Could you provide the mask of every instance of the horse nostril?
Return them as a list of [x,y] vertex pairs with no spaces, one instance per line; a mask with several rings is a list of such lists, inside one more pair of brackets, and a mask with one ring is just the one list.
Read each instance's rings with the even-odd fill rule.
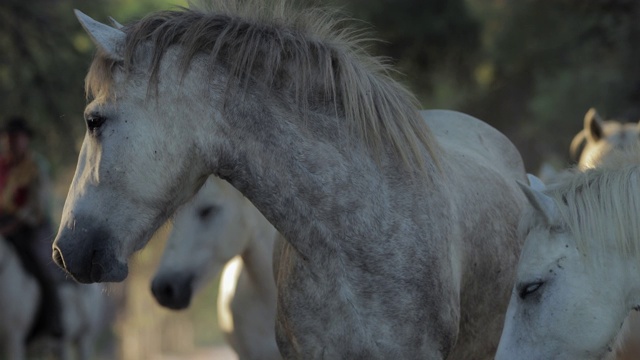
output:
[[176,295],[176,292],[174,288],[171,283],[170,283],[163,285],[161,292],[164,296],[165,298],[170,300],[174,300],[174,296]]
[[163,302],[174,301],[173,297],[175,296],[176,292],[170,281],[162,281],[157,279],[152,282],[152,292],[159,301]]
[[52,258],[55,263],[60,267],[64,269],[66,269],[63,257],[61,251],[56,247],[54,247],[52,251]]
[[176,277],[175,276],[156,278],[152,283],[152,287],[151,289],[154,296],[160,305],[176,310],[186,309],[190,303],[192,294],[190,281],[186,283],[182,276]]

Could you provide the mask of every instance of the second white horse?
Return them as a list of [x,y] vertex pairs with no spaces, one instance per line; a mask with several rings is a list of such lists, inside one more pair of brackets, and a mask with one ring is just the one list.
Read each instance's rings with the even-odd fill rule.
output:
[[218,317],[219,325],[229,343],[238,354],[240,359],[281,359],[275,340],[276,293],[272,270],[273,244],[280,235],[276,230],[244,196],[225,181],[211,176],[206,183],[190,202],[176,214],[172,230],[162,259],[152,283],[153,294],[161,305],[174,309],[182,309],[189,306],[192,296],[224,268],[218,295]]

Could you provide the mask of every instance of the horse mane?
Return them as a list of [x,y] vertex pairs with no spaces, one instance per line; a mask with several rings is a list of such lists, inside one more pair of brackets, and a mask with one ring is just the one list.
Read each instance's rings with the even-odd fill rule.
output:
[[597,167],[582,171],[572,170],[561,175],[544,193],[552,197],[558,206],[563,222],[573,234],[579,250],[586,254],[591,259],[599,259],[599,255],[615,249],[622,255],[640,259],[640,222],[637,217],[640,212],[640,147],[636,146],[629,149],[619,149],[613,150],[606,162]]
[[436,146],[429,129],[419,113],[417,100],[408,90],[391,77],[392,68],[381,58],[369,55],[364,46],[366,39],[362,32],[344,26],[349,19],[330,9],[294,10],[286,0],[212,0],[206,11],[198,8],[156,12],[121,29],[126,33],[123,61],[110,60],[104,53],[98,52],[87,75],[86,84],[87,95],[107,94],[115,67],[131,71],[141,51],[151,51],[150,86],[157,86],[161,58],[170,46],[179,45],[182,49],[182,56],[179,66],[184,75],[195,55],[207,55],[209,67],[224,66],[230,75],[224,97],[228,99],[232,90],[245,91],[250,84],[279,90],[298,105],[303,115],[311,109],[344,117],[353,131],[360,136],[375,154],[385,152],[389,143],[406,166],[425,170],[425,149],[437,165]]

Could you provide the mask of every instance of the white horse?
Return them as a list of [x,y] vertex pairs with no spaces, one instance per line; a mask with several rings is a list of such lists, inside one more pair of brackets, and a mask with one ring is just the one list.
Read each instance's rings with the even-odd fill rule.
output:
[[585,115],[584,120],[584,128],[573,139],[570,146],[570,154],[573,159],[577,161],[579,169],[585,169],[595,167],[599,164],[606,161],[609,153],[614,149],[627,148],[631,146],[636,146],[640,141],[640,124],[636,123],[623,123],[613,120],[604,120],[600,117],[595,109],[591,107]]
[[80,282],[122,281],[127,275],[127,257],[142,247],[179,206],[193,196],[211,173],[225,179],[245,195],[287,240],[278,250],[275,273],[278,292],[276,330],[278,345],[284,359],[491,358],[495,352],[521,244],[515,234],[520,212],[526,201],[515,180],[527,181],[520,154],[506,137],[483,122],[463,114],[446,111],[418,112],[414,97],[388,75],[388,67],[363,52],[360,41],[330,11],[294,11],[269,1],[213,1],[211,13],[189,10],[156,13],[118,30],[78,12],[78,17],[99,50],[86,79],[88,95],[92,100],[85,110],[87,130],[53,250],[53,259]]
[[640,309],[640,223],[637,218],[640,211],[640,154],[636,151],[625,156],[635,157],[635,161],[620,160],[614,151],[605,163],[597,168],[565,174],[547,189],[540,183],[532,188],[522,186],[532,206],[522,219],[520,231],[526,238],[498,352],[496,359],[545,359],[601,359],[611,355],[623,322],[630,311]]
[[189,203],[180,209],[174,217],[172,232],[168,238],[164,253],[152,282],[152,292],[161,305],[174,309],[182,309],[188,307],[193,294],[199,290],[223,269],[218,296],[218,323],[228,342],[238,354],[240,359],[281,359],[275,339],[276,291],[272,268],[273,245],[280,235],[275,229],[243,195],[225,181],[211,176],[205,184]]
[[[110,321],[105,319],[107,302],[106,296],[100,284],[76,284],[68,282],[59,285],[60,296],[63,303],[63,312],[62,317],[64,333],[62,340],[58,343],[61,360],[70,359],[87,360],[91,359],[94,353],[97,339],[107,327]],[[71,355],[75,352],[76,355]]]
[[25,359],[27,338],[37,314],[39,303],[40,290],[35,279],[26,272],[12,246],[4,239],[0,237],[0,336],[1,346],[7,359],[14,360]]
[[[604,121],[598,114],[595,109],[591,108],[584,117],[584,129],[575,136],[571,144],[570,151],[571,156],[578,161],[578,168],[584,170],[606,164],[610,156],[619,150],[638,148],[640,144],[640,125],[636,123],[623,123],[613,120]],[[637,331],[626,331],[619,339],[619,346],[616,350],[618,358],[623,358],[627,356],[639,356],[640,337]],[[625,326],[636,330],[640,325],[640,318],[636,312],[632,312],[625,322]]]
[[[0,306],[0,337],[6,358],[13,360],[26,359],[28,337],[37,315],[39,304],[40,290],[36,281],[22,266],[18,256],[12,246],[0,237]],[[100,284],[80,285],[68,282],[59,285],[58,289],[63,303],[62,324],[64,334],[61,339],[55,340],[47,338],[46,342],[52,345],[59,357],[64,360],[73,358],[71,354],[75,346],[77,350],[77,360],[89,360],[93,352],[96,337],[103,328],[103,316],[104,300]]]

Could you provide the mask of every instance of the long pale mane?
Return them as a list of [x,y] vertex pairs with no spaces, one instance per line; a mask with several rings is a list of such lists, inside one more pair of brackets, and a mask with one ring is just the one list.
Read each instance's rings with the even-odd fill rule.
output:
[[582,171],[572,171],[563,176],[546,191],[558,204],[563,222],[567,225],[575,238],[579,249],[593,259],[603,259],[601,255],[613,249],[623,255],[640,259],[640,150],[637,146],[630,149],[613,150],[606,162],[595,168]]
[[381,154],[390,145],[405,164],[413,168],[424,169],[426,151],[437,163],[436,146],[428,127],[420,116],[415,97],[389,75],[391,68],[381,59],[367,54],[364,48],[365,39],[361,32],[344,26],[349,20],[336,12],[325,9],[294,10],[286,0],[273,1],[255,0],[213,0],[206,11],[194,8],[154,13],[121,29],[127,34],[123,62],[116,62],[98,53],[87,76],[86,87],[88,97],[108,92],[114,69],[132,70],[141,51],[151,48],[151,84],[156,86],[159,68],[163,55],[170,46],[181,46],[183,56],[179,65],[184,74],[196,55],[208,56],[210,66],[224,66],[229,73],[226,97],[234,90],[242,90],[250,86],[262,86],[279,91],[297,104],[303,114],[308,110],[330,112],[330,116],[343,116],[354,133],[359,135],[376,154]]

